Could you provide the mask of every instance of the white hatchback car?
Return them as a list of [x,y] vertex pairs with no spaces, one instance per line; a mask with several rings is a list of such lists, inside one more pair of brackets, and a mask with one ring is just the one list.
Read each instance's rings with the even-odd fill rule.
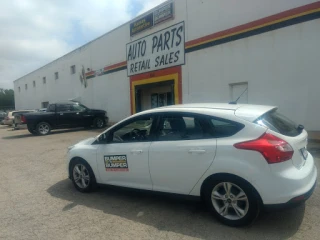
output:
[[230,226],[242,226],[250,223],[257,217],[260,210],[266,207],[281,207],[294,205],[304,201],[310,197],[315,187],[317,176],[317,170],[312,156],[307,150],[307,133],[301,125],[298,126],[278,112],[276,107],[268,106],[232,104],[185,104],[148,110],[129,117],[108,129],[97,137],[88,139],[68,148],[68,173],[76,188],[83,193],[91,190],[98,184],[105,184],[187,195],[200,196],[208,205],[210,209],[219,220]]

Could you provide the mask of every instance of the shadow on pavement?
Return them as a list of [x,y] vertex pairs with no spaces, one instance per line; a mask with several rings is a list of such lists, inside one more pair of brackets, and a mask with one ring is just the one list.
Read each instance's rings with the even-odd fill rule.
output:
[[144,224],[152,226],[160,230],[166,231],[170,231],[189,236],[205,239],[211,238],[220,239],[282,239],[291,237],[296,233],[304,217],[305,205],[302,205],[297,208],[280,212],[268,213],[264,213],[253,225],[243,228],[232,228],[222,225],[216,221],[206,209],[203,203],[199,200],[189,199],[179,196],[155,193],[146,191],[135,190],[103,186],[95,192],[88,194],[83,194],[76,191],[69,179],[56,183],[46,191],[54,197],[72,202],[64,207],[61,211],[67,211],[78,205],[82,205],[86,207],[96,209],[108,214],[114,215]]

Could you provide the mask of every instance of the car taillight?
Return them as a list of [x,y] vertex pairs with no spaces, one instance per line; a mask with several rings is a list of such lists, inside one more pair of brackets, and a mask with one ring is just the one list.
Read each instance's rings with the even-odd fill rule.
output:
[[21,117],[21,121],[22,123],[26,123],[26,119],[25,116],[22,115]]
[[289,143],[269,133],[264,133],[262,136],[257,139],[253,140],[234,144],[234,146],[238,149],[251,150],[260,152],[262,154],[269,164],[277,163],[289,160],[292,158],[294,151]]

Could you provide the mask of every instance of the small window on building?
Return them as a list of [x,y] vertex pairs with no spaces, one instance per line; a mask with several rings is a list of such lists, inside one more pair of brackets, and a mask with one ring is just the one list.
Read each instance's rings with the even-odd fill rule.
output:
[[49,102],[42,102],[41,105],[42,108],[47,108],[49,104]]
[[43,84],[46,84],[46,77],[43,77]]
[[237,83],[229,84],[230,94],[230,101],[232,102],[237,101],[237,103],[242,103],[247,104],[248,102],[248,82],[244,82],[240,83]]
[[19,86],[18,89],[19,93],[21,90],[21,88]]
[[76,66],[74,65],[73,64],[70,68],[71,74],[75,74],[76,72]]
[[33,87],[36,87],[36,83],[37,82],[33,81]]
[[55,72],[55,80],[59,79],[59,73],[57,72]]
[[26,83],[25,86],[26,91],[28,87]]

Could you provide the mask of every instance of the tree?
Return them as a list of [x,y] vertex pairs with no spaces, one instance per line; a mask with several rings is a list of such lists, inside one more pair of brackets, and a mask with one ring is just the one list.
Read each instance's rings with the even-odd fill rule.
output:
[[14,91],[11,89],[4,89],[0,88],[0,109],[5,109],[14,108]]

